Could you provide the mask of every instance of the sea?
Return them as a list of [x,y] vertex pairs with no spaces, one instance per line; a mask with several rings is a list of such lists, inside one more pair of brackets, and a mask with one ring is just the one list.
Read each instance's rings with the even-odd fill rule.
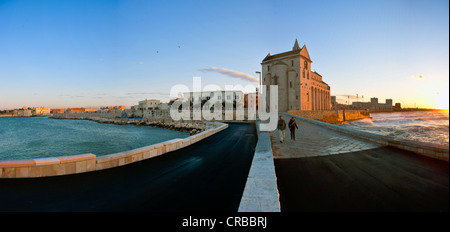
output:
[[166,129],[146,126],[103,124],[92,121],[86,120],[53,119],[45,117],[11,117],[9,118],[0,118],[0,160],[17,160],[41,158],[65,156],[92,153],[98,156],[116,153],[130,150],[150,145],[177,138],[185,138],[189,136],[189,132],[182,132]]
[[434,110],[432,111],[408,111],[379,113],[372,113],[369,115],[373,118],[368,118],[347,123],[342,125],[342,126],[387,136],[391,136],[401,140],[408,140],[424,142],[443,145],[449,145],[449,110]]

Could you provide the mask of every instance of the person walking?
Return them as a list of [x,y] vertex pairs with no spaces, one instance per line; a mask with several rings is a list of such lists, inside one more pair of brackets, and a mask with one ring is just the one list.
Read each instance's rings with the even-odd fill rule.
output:
[[297,125],[294,117],[292,117],[288,124],[291,134],[291,140],[294,140],[295,142],[295,130],[299,128],[298,127]]
[[285,134],[286,124],[281,115],[280,118],[278,121],[277,128],[279,132],[280,141],[282,144],[285,138]]

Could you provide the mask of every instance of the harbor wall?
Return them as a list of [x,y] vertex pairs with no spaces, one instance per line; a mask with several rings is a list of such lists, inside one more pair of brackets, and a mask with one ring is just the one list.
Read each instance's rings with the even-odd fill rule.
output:
[[0,161],[0,178],[29,178],[55,176],[74,174],[101,170],[125,165],[147,159],[165,154],[169,152],[177,150],[193,144],[228,128],[228,124],[214,122],[215,127],[189,137],[182,139],[174,139],[160,143],[124,152],[101,156],[97,156],[94,154],[85,154],[70,156],[58,157],[42,158],[26,160]]
[[409,151],[425,156],[449,162],[449,146],[442,145],[422,142],[417,141],[403,140],[399,140],[393,137],[385,136],[358,130],[341,126],[310,119],[305,117],[301,117],[296,115],[290,114],[286,114],[289,116],[293,116],[300,120],[306,121],[343,133],[356,137],[371,141],[380,144],[387,146],[390,146]]
[[352,121],[361,119],[366,118],[370,118],[370,114],[369,111],[361,110],[339,110],[317,111],[307,111],[297,110],[295,111],[288,111],[288,114],[296,115],[302,117],[320,121],[328,123],[337,124],[348,121]]

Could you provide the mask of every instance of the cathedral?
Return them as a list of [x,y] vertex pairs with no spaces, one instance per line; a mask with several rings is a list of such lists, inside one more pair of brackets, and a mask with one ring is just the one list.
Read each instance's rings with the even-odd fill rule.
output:
[[[281,53],[272,55],[270,53],[262,60],[262,84],[266,86],[273,85],[278,85],[278,112],[284,112],[295,110],[314,111],[331,110],[330,86],[322,80],[322,76],[315,71],[310,70],[312,61],[305,44],[301,49],[296,39],[294,46],[291,51]],[[269,88],[266,93],[269,100],[270,94]]]

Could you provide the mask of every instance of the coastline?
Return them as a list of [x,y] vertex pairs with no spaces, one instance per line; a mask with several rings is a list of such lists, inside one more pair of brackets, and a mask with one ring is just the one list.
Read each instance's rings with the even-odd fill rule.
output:
[[102,117],[88,116],[84,114],[54,114],[48,118],[57,119],[64,119],[87,120],[94,121],[100,123],[106,124],[127,125],[145,126],[149,126],[168,129],[174,130],[182,132],[189,132],[191,136],[200,133],[214,127],[208,123],[201,121],[185,121],[181,120],[177,122],[169,118],[159,119],[147,119],[125,118],[106,118]]
[[404,108],[406,109],[396,110],[390,110],[382,111],[384,110],[376,111],[370,111],[370,113],[393,113],[408,112],[412,112],[429,111],[449,111],[449,109],[430,109],[422,108],[424,109],[418,108]]
[[[155,125],[163,126],[166,128],[173,129],[177,128],[181,130],[189,128],[193,126],[199,129],[195,134],[182,139],[178,138],[126,151],[105,155],[97,155],[92,153],[64,156],[59,156],[43,158],[36,158],[20,160],[8,160],[0,161],[0,178],[32,178],[76,174],[112,168],[159,156],[189,146],[228,128],[227,124],[219,122],[182,122],[177,123],[164,121],[164,123],[156,123]],[[119,123],[125,125],[133,125],[142,124],[141,120],[135,119],[123,119],[121,120],[85,118],[70,118],[70,119],[98,121],[100,123]],[[152,125],[151,121],[142,125]],[[69,119],[66,117],[60,117],[57,119]]]

